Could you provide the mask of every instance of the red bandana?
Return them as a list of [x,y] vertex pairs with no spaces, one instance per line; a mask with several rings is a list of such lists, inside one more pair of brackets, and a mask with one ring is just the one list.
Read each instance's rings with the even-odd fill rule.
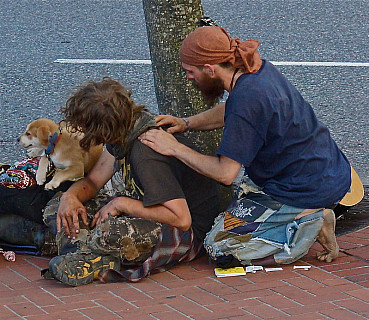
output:
[[240,68],[249,73],[255,73],[260,69],[262,62],[259,53],[256,51],[260,43],[256,40],[248,40],[243,42],[237,38],[233,39],[229,35],[223,28],[216,26],[205,26],[197,29],[190,33],[183,42],[180,51],[180,60],[184,63],[195,66],[201,66],[205,64],[217,64],[225,62],[229,62],[236,68]]

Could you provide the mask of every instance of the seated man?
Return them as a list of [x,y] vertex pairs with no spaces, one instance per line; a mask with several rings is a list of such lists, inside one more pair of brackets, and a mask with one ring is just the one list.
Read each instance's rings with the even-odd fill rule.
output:
[[[75,252],[71,252],[54,257],[49,264],[49,275],[69,285],[76,286],[88,283],[98,278],[103,281],[120,280],[137,281],[153,272],[163,271],[182,261],[190,261],[200,254],[205,235],[210,229],[218,212],[218,202],[217,187],[214,181],[198,173],[174,158],[162,156],[141,143],[137,138],[143,132],[156,126],[155,117],[141,106],[136,105],[122,85],[108,78],[100,82],[91,82],[80,88],[67,102],[66,106],[62,111],[69,126],[76,131],[82,131],[86,135],[81,141],[81,147],[88,148],[92,143],[107,144],[102,155],[86,178],[76,182],[61,196],[57,216],[58,235],[57,240],[61,252],[65,252],[65,247],[77,243],[78,248]],[[122,178],[125,185],[125,194],[110,198],[98,192],[120,167],[122,171]],[[52,205],[44,211],[47,220],[52,213]],[[176,137],[185,144],[190,144],[182,135]]]

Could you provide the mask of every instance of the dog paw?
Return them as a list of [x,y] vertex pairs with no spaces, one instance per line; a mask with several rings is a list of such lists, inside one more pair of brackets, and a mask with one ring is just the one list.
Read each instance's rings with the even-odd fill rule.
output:
[[45,190],[51,190],[55,189],[59,187],[60,183],[53,181],[51,181],[45,185]]
[[41,174],[37,174],[39,173],[37,171],[36,178],[37,185],[43,185],[45,183],[46,179],[46,173],[45,175]]
[[45,180],[36,180],[38,186],[39,185],[43,185],[45,182]]

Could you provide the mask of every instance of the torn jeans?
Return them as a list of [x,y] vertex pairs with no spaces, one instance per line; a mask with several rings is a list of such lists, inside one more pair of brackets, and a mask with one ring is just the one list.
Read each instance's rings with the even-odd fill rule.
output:
[[253,260],[273,256],[275,261],[280,264],[289,264],[303,257],[314,243],[323,225],[323,209],[310,210],[286,205],[274,200],[263,192],[247,178],[241,184],[234,199],[228,209],[217,217],[211,230],[206,236],[204,243],[205,248],[211,258],[217,261],[225,257],[232,256],[244,265],[251,265]]

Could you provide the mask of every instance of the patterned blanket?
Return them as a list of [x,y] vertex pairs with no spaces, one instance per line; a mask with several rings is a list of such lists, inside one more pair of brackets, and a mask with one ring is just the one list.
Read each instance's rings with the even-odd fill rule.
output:
[[[25,158],[11,166],[3,165],[1,166],[2,170],[0,170],[0,184],[9,188],[25,189],[32,186],[36,184],[36,175],[40,158],[39,156],[34,158]],[[52,164],[48,171],[48,176],[54,172],[54,167],[53,169]]]

